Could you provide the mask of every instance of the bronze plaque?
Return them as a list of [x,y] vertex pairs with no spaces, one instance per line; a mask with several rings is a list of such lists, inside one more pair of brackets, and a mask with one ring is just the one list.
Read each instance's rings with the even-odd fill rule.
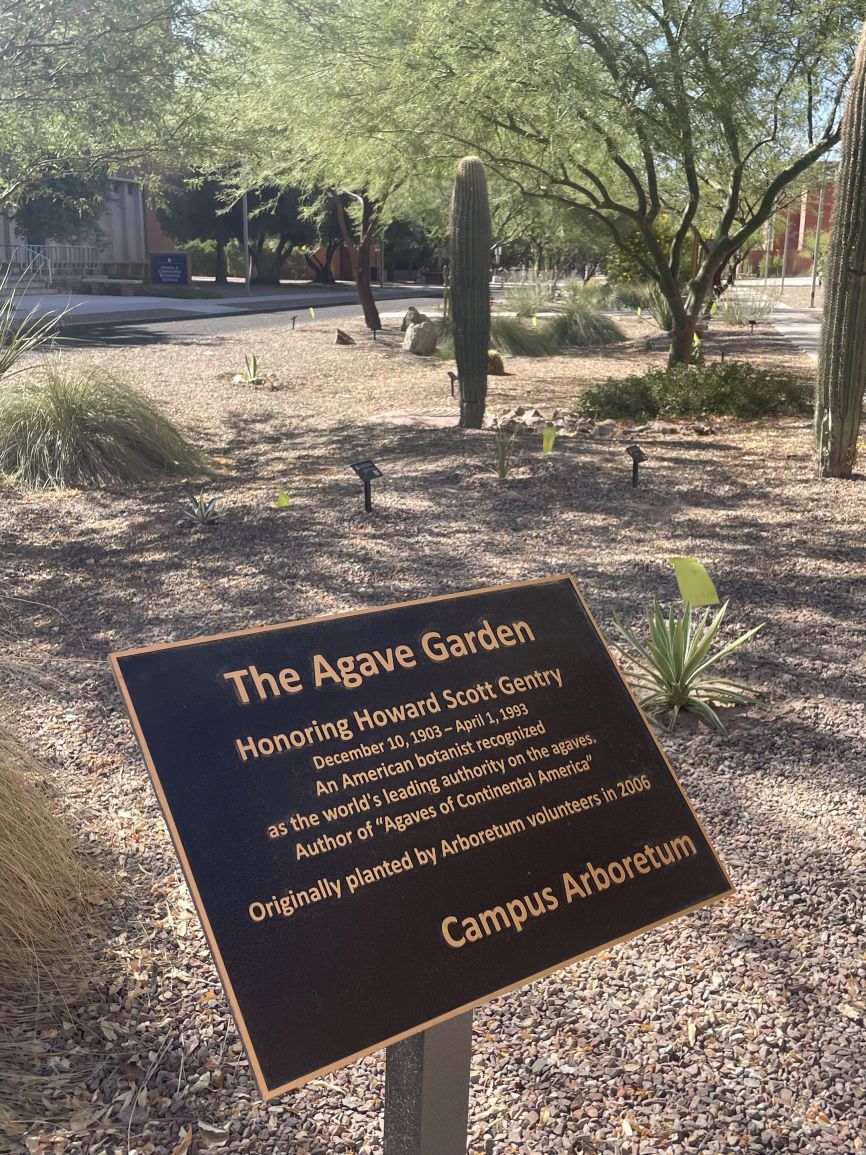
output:
[[731,885],[661,749],[623,681],[576,586],[569,577],[558,577],[112,654],[113,667],[261,1091],[266,1099],[582,957],[731,893]]

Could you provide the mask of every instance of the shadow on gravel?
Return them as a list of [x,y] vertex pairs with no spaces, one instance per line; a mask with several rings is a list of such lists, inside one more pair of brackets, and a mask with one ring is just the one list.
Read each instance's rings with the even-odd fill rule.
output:
[[90,348],[137,347],[153,345],[205,346],[222,344],[224,338],[209,332],[191,333],[187,330],[178,328],[174,333],[174,327],[190,323],[190,316],[180,319],[170,319],[164,322],[143,322],[129,325],[107,324],[61,326],[59,330],[64,346],[75,349]]

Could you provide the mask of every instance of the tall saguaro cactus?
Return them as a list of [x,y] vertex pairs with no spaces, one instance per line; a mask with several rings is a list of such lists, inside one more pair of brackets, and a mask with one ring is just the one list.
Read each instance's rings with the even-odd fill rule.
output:
[[460,426],[468,428],[480,428],[483,421],[487,387],[487,366],[490,326],[489,262],[490,258],[491,230],[486,174],[480,158],[469,156],[460,160],[456,173],[451,206],[450,231],[450,292],[455,351],[461,396]]
[[815,430],[819,469],[824,476],[850,478],[854,466],[866,379],[866,24],[861,32],[842,128],[841,153],[830,238],[824,268],[825,298],[816,399]]

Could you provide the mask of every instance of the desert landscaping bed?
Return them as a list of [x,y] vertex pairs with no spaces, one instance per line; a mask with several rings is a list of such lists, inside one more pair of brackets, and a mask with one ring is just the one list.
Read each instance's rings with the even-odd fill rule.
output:
[[[651,599],[677,596],[667,557],[692,554],[706,564],[730,607],[730,633],[766,621],[764,632],[734,659],[738,674],[762,692],[761,703],[733,717],[727,740],[686,721],[664,744],[738,888],[735,897],[497,1000],[476,1013],[469,1150],[475,1155],[521,1155],[565,1151],[630,1155],[749,1152],[850,1153],[866,1149],[866,936],[866,665],[864,483],[816,480],[808,420],[712,421],[710,432],[646,430],[640,488],[632,490],[623,427],[559,437],[552,455],[542,455],[539,432],[520,431],[514,472],[503,481],[492,474],[492,432],[392,423],[381,414],[449,412],[448,364],[400,353],[399,322],[390,317],[375,345],[359,325],[343,325],[358,343],[339,347],[326,321],[206,339],[195,321],[172,325],[170,340],[142,348],[74,349],[64,355],[104,364],[141,387],[220,465],[208,488],[226,516],[214,529],[177,525],[185,483],[24,496],[0,490],[0,565],[19,651],[52,678],[47,687],[12,684],[7,693],[20,734],[46,757],[59,812],[114,883],[92,895],[100,956],[91,990],[57,1023],[46,1019],[34,1032],[18,1006],[0,1016],[0,1078],[11,1080],[17,1055],[44,1084],[25,1124],[0,1121],[0,1147],[100,1155],[169,1155],[191,1127],[194,1150],[358,1155],[381,1150],[382,1055],[373,1056],[265,1106],[261,1104],[105,659],[110,650],[564,572],[573,573],[603,627],[616,611],[635,622]],[[629,317],[626,344],[541,360],[506,358],[507,377],[491,378],[489,408],[569,409],[581,387],[664,363],[664,351],[646,349],[653,323]],[[813,366],[768,328],[750,336],[713,323],[704,351],[810,375]],[[370,455],[383,469],[367,516],[349,463]],[[231,382],[246,353],[256,353],[269,380],[255,387]],[[278,486],[291,498],[288,508],[273,508]]]

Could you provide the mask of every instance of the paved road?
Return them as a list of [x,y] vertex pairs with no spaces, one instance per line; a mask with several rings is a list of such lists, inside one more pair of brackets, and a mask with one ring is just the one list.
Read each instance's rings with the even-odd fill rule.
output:
[[[109,323],[77,324],[62,328],[63,336],[77,345],[100,346],[194,343],[197,339],[250,331],[282,324],[290,327],[293,314],[301,321],[309,320],[308,306],[287,310],[284,305],[278,310],[261,313],[232,313],[227,315],[144,322],[114,320]],[[411,304],[420,309],[435,309],[438,301],[429,290],[427,296],[379,297],[378,302],[383,319],[390,313],[401,316]],[[316,320],[337,320],[361,316],[361,310],[356,298],[352,303],[316,300],[315,307]]]
[[800,350],[808,355],[812,360],[817,362],[819,349],[821,325],[820,313],[797,310],[780,303],[775,306],[771,324]]

